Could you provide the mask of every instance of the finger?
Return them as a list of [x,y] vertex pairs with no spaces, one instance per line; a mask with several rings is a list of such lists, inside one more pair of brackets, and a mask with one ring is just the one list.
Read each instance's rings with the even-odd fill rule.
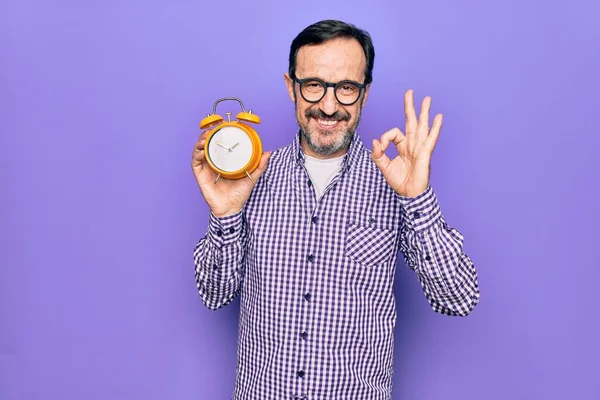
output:
[[431,130],[426,140],[427,147],[433,152],[438,140],[442,125],[443,121],[443,114],[437,114],[434,119]]
[[207,138],[207,137],[210,132],[210,130],[206,130],[202,132],[199,138],[199,140],[203,140]]
[[203,171],[204,167],[202,161],[198,160],[193,158],[191,163],[191,167],[197,178],[202,171]]
[[404,101],[405,115],[406,123],[405,130],[407,136],[414,134],[417,127],[417,120],[414,105],[414,92],[411,88],[410,90],[406,91]]
[[381,171],[384,171],[390,163],[390,159],[385,153],[381,142],[376,139],[373,139],[373,146],[372,159]]
[[427,96],[423,100],[420,111],[419,124],[417,131],[417,138],[424,140],[427,136],[429,132],[429,116],[431,104],[431,97]]
[[196,149],[194,150],[203,150],[205,146],[205,139],[199,139],[195,144],[194,148]]
[[373,139],[372,144],[372,159],[378,159],[382,156],[383,152],[381,143],[377,139]]
[[390,142],[393,142],[395,146],[398,146],[405,138],[404,134],[396,127],[395,127],[390,130],[386,132],[381,136],[380,141],[382,147],[382,151],[386,150]]
[[210,131],[204,131],[199,137],[197,141],[195,142],[192,156],[193,156],[199,151],[204,149],[206,137],[207,137]]
[[261,157],[261,159],[259,165],[251,175],[252,178],[255,183],[265,171],[267,167],[269,158],[270,158],[271,154],[271,152],[265,152]]
[[192,161],[194,167],[200,166],[204,163],[205,159],[204,149],[199,151],[195,151],[194,154]]
[[[198,159],[198,161],[202,161],[204,158],[203,154],[204,150],[204,145],[205,141],[203,139],[202,141],[196,142],[196,143],[192,152],[192,160],[194,160]],[[202,152],[202,159],[198,158],[199,157],[201,152]]]

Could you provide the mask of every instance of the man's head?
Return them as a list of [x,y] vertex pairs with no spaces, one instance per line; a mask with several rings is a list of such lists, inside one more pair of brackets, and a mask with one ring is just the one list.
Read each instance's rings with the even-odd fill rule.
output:
[[[284,74],[289,96],[295,103],[296,115],[301,132],[302,147],[307,154],[322,158],[339,156],[345,152],[359,124],[362,107],[366,102],[371,82],[374,62],[374,47],[368,33],[344,22],[331,20],[326,20],[314,24],[304,29],[293,41],[290,49],[288,73]],[[327,86],[327,83],[339,84],[336,88]]]

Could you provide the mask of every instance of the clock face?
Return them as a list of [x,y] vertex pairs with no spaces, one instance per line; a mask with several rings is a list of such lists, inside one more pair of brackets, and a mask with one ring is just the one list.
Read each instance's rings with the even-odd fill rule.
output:
[[208,155],[215,166],[225,172],[235,172],[241,170],[248,165],[252,157],[253,151],[252,141],[246,132],[240,128],[232,126],[228,126],[219,130],[212,135],[208,145]]

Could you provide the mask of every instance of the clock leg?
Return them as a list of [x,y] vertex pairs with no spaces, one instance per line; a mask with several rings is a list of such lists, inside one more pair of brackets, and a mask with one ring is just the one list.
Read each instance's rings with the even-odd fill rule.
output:
[[246,174],[251,181],[254,182],[250,175],[246,170],[245,172]]
[[216,178],[214,183],[216,184],[219,179],[221,175],[222,174],[218,174]]

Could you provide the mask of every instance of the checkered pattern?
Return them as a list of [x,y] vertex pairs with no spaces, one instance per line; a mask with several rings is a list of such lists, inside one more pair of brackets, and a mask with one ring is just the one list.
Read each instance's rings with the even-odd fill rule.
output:
[[391,400],[394,334],[396,311],[393,290],[397,251],[401,251],[409,267],[414,271],[433,310],[446,315],[466,316],[480,300],[475,267],[463,250],[463,238],[459,232],[446,224],[431,187],[415,198],[402,198],[390,188],[358,136],[354,137],[341,168],[318,201],[305,167],[298,134],[292,144],[273,152],[267,170],[259,180],[243,210],[237,214],[219,219],[211,214],[207,233],[194,248],[195,275],[199,293],[205,305],[212,310],[225,306],[240,294],[239,344],[236,382],[233,395],[234,400],[306,399]]

